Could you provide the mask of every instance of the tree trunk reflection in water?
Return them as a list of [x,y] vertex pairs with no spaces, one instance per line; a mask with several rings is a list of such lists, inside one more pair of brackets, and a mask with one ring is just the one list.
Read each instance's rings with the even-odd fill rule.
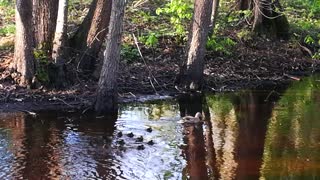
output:
[[259,171],[262,164],[262,158],[264,149],[264,145],[266,133],[267,128],[268,120],[271,116],[273,106],[273,102],[264,102],[268,94],[263,93],[255,94],[255,95],[251,92],[250,92],[238,97],[234,101],[234,105],[237,116],[237,121],[239,125],[239,134],[236,141],[236,150],[235,148],[236,157],[235,158],[238,163],[238,165],[235,179],[259,179],[260,175]]
[[[187,166],[185,170],[186,175],[190,177],[190,179],[196,179],[203,180],[208,179],[207,169],[206,165],[205,154],[203,130],[201,125],[184,125],[184,141],[187,146],[183,149],[187,162]],[[202,112],[202,106],[203,94],[192,94],[190,95],[185,95],[179,98],[179,104],[181,117],[188,115],[194,116],[196,112]]]
[[205,129],[207,156],[207,163],[209,168],[210,177],[217,179],[258,179],[260,175],[259,170],[261,166],[267,123],[271,115],[273,104],[272,102],[265,102],[268,93],[254,93],[249,91],[238,94],[230,94],[208,95],[206,98],[210,113],[209,121],[205,125]]
[[[13,147],[9,148],[7,152],[13,154],[13,159],[6,162],[0,159],[1,164],[0,167],[10,171],[4,173],[5,177],[16,179],[76,179],[83,178],[86,173],[91,173],[100,178],[107,179],[111,178],[110,162],[104,162],[102,156],[108,159],[112,158],[112,153],[110,148],[112,136],[114,132],[114,127],[117,116],[111,117],[107,119],[96,119],[92,116],[86,117],[73,116],[62,114],[43,113],[38,117],[33,117],[22,114],[15,114],[0,119],[0,127],[4,127],[10,129],[8,137],[2,140],[8,144],[12,144]],[[56,116],[61,117],[56,120]]]

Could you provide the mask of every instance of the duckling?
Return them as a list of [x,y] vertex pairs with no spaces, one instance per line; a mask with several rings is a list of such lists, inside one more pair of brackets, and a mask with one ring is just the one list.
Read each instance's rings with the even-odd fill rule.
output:
[[143,142],[143,136],[139,136],[136,140],[136,142]]
[[145,149],[144,145],[140,145],[136,147],[138,148],[136,149],[140,150],[144,150]]
[[198,111],[195,115],[195,117],[191,116],[187,116],[183,117],[179,122],[178,120],[178,123],[183,124],[185,123],[190,124],[194,124],[201,123],[202,121],[202,114],[199,112]]
[[153,140],[151,140],[146,143],[149,145],[154,145],[154,144]]
[[135,136],[134,135],[131,131],[129,134],[126,135],[131,138]]
[[152,128],[150,127],[149,127],[145,130],[150,133],[152,132]]
[[124,145],[125,143],[123,139],[119,140],[116,142],[120,145]]
[[123,136],[122,132],[120,130],[117,134],[117,138],[118,136],[119,138]]

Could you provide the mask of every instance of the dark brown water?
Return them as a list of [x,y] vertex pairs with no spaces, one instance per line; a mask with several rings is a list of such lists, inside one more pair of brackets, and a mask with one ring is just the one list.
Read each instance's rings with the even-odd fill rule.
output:
[[[208,95],[200,100],[194,97],[187,97],[178,101],[122,105],[117,117],[98,118],[71,112],[40,113],[36,118],[24,113],[9,113],[0,115],[0,179],[131,179],[153,180],[158,179],[320,179],[320,90],[317,78],[311,78],[295,84],[281,94],[276,92],[257,92],[247,91],[224,94]],[[184,114],[191,114],[197,111],[204,111],[206,122],[202,125],[194,125],[188,126],[176,123]],[[138,136],[144,137],[142,143],[137,140]],[[155,143],[152,146],[146,143],[151,140]],[[131,131],[135,137],[127,136]],[[152,132],[147,131],[148,126],[152,128]]]

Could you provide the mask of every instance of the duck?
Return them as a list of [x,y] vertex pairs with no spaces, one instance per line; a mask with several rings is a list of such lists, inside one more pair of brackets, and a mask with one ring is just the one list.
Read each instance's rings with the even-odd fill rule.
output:
[[144,145],[140,145],[136,147],[138,148],[136,149],[140,150],[144,150],[145,149]]
[[150,133],[152,132],[152,128],[150,127],[149,127],[145,130]]
[[201,123],[202,121],[203,116],[202,115],[200,112],[197,112],[194,117],[192,116],[187,116],[183,117],[179,122],[178,120],[178,123],[183,124],[194,124]]
[[131,138],[135,136],[134,135],[131,131],[129,134],[126,135]]
[[143,142],[143,136],[139,136],[136,140],[136,142]]
[[154,145],[154,141],[152,140],[151,140],[146,143],[149,145]]
[[125,143],[123,139],[119,140],[118,139],[117,143],[122,146],[122,145],[126,144]]
[[117,134],[117,138],[118,136],[119,138],[123,136],[122,132],[120,130]]

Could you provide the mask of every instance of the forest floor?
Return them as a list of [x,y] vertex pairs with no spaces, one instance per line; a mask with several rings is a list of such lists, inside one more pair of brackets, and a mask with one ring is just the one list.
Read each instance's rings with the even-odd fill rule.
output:
[[[231,91],[243,89],[258,89],[262,90],[278,88],[280,86],[286,86],[292,81],[300,80],[302,76],[310,75],[320,71],[320,63],[305,56],[300,49],[289,42],[283,41],[273,41],[260,39],[255,41],[238,43],[233,49],[232,55],[226,55],[208,51],[205,60],[205,82],[204,91],[216,92],[223,91]],[[186,58],[183,47],[176,46],[174,43],[170,43],[168,39],[163,39],[156,51],[142,49],[142,53],[144,57],[144,62],[141,58],[130,63],[123,61],[121,62],[119,75],[119,93],[120,101],[124,102],[129,101],[145,100],[162,97],[169,95],[173,96],[182,93],[175,88],[176,77],[179,72],[179,63]],[[21,110],[36,110],[69,108],[84,109],[91,106],[94,100],[97,81],[92,78],[77,78],[72,85],[63,90],[59,90],[42,87],[35,89],[28,89],[20,87],[14,83],[14,74],[7,68],[13,58],[13,54],[12,49],[0,51],[0,111]],[[156,95],[154,96],[143,96],[145,95]]]

